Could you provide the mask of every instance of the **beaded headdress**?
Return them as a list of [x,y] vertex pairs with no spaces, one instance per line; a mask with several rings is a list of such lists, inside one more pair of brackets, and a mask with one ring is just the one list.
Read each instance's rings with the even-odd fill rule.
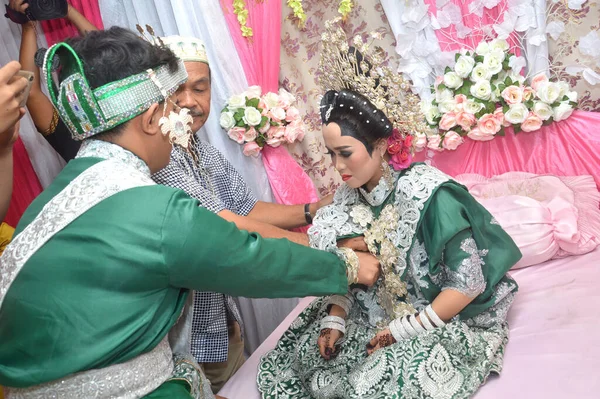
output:
[[[171,72],[167,65],[149,69],[143,72],[102,86],[92,90],[86,78],[82,61],[72,47],[66,43],[57,43],[47,51],[44,62],[43,73],[46,78],[51,99],[62,119],[68,127],[74,140],[82,140],[111,129],[133,118],[147,110],[152,104],[164,101],[177,90],[177,88],[187,80],[187,73],[181,60],[176,71]],[[56,87],[52,77],[52,66],[55,58],[60,54],[60,64],[64,71],[66,67],[73,72]]]
[[[348,89],[363,95],[367,98],[380,110],[386,115],[393,125],[403,136],[412,135],[416,133],[427,133],[429,129],[421,112],[419,97],[410,91],[410,82],[406,80],[399,74],[394,72],[385,64],[386,58],[383,49],[372,45],[373,40],[365,41],[362,35],[356,35],[352,41],[352,47],[348,44],[348,39],[339,22],[340,17],[326,22],[325,31],[322,35],[322,48],[318,71],[319,84],[324,91]],[[380,39],[381,35],[375,32],[370,35],[372,39]],[[327,120],[334,105],[332,103],[326,113]]]
[[202,62],[208,64],[208,59],[204,43],[200,39],[191,37],[173,36],[161,37],[162,42],[174,52],[177,57],[186,62]]

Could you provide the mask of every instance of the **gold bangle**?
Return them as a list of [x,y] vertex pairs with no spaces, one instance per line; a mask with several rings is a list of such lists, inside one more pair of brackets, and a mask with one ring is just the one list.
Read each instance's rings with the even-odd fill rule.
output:
[[56,108],[53,108],[53,114],[51,122],[49,127],[45,130],[41,132],[43,136],[48,136],[54,133],[58,123],[59,116],[57,111]]
[[360,262],[358,257],[354,250],[347,248],[338,248],[341,254],[346,265],[346,272],[348,281],[348,285],[357,284],[359,281],[358,277],[358,273],[360,266]]

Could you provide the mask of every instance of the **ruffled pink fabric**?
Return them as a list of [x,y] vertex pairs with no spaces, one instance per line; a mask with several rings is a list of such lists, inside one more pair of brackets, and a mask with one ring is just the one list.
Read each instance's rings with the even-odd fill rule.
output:
[[[224,5],[224,14],[232,37],[242,64],[249,85],[260,85],[263,92],[278,92],[279,81],[281,13],[281,2],[277,1],[253,2],[246,2],[249,13],[247,25],[253,29],[253,37],[249,39],[242,36],[240,26],[232,7],[232,0],[225,0]],[[283,147],[273,148],[266,145],[262,152],[264,165],[275,199],[278,203],[291,205],[316,202],[318,198],[314,185],[308,176]],[[298,230],[306,232],[306,227]]]
[[[509,127],[505,137],[497,137],[487,142],[477,142],[467,139],[457,150],[435,153],[431,161],[432,165],[452,176],[467,173],[476,173],[488,177],[499,175],[511,171],[520,171],[538,174],[549,174],[559,176],[569,176],[590,175],[594,177],[596,184],[600,186],[600,136],[597,131],[600,124],[600,113],[581,111],[575,111],[570,118],[541,128],[536,132],[514,134]],[[426,157],[426,151],[416,154],[415,161],[423,161]]]

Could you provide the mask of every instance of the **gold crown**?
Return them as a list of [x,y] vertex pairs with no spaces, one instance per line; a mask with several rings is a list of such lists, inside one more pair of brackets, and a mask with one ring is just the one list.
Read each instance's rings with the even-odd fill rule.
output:
[[428,133],[430,129],[427,125],[421,110],[419,97],[410,91],[410,82],[406,80],[398,73],[393,72],[386,64],[386,53],[381,47],[373,46],[374,39],[381,39],[381,35],[375,31],[370,34],[371,40],[366,42],[360,34],[355,36],[352,41],[353,49],[349,46],[347,37],[339,22],[340,17],[326,22],[325,31],[322,35],[322,48],[318,71],[319,84],[324,91],[349,89],[365,96],[390,119],[394,127],[398,129],[402,134]]

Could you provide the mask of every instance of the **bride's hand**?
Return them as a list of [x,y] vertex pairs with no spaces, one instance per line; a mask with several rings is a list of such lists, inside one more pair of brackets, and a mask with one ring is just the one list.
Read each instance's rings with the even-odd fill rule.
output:
[[323,358],[327,360],[331,360],[337,356],[339,352],[339,347],[336,347],[336,343],[343,335],[341,331],[335,329],[327,328],[322,330],[317,342],[318,344],[320,353]]
[[369,356],[375,351],[382,348],[389,346],[397,342],[390,332],[389,327],[376,335],[367,345],[367,352]]
[[354,251],[369,252],[363,236],[358,236],[360,237],[349,238],[338,241],[337,246],[340,247],[345,247],[354,250]]

